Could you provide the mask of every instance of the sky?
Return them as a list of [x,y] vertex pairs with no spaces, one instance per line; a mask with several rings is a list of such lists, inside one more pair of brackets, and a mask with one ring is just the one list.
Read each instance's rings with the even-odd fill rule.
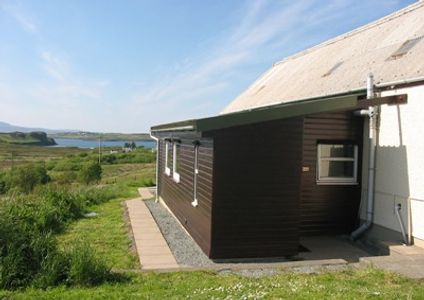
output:
[[169,122],[216,115],[274,63],[290,55],[372,21],[415,2],[414,0],[243,0],[56,0],[0,0],[0,121],[22,126],[58,129],[75,129],[99,132],[148,132],[151,126]]

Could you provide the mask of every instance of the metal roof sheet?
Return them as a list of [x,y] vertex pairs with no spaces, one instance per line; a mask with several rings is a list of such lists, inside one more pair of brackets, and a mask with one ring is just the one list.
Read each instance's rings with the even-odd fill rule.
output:
[[[366,75],[373,72],[376,84],[382,85],[389,82],[406,81],[424,76],[424,39],[420,38],[424,35],[424,2],[420,1],[388,16],[287,58],[275,64],[223,110],[222,114],[230,113],[305,99],[341,94],[362,89],[366,86]],[[408,40],[414,40],[412,44],[408,45]],[[392,56],[400,51],[402,55]]]

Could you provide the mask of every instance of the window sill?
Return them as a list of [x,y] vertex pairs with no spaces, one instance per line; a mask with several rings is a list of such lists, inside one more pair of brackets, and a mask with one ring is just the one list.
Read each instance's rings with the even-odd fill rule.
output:
[[181,182],[180,181],[180,175],[178,173],[174,172],[173,175],[173,180],[177,183]]

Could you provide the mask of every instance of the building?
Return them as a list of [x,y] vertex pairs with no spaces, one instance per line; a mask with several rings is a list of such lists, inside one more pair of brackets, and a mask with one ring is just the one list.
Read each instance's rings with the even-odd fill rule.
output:
[[424,242],[424,224],[421,217],[424,213],[424,137],[420,131],[424,128],[424,2],[418,2],[388,16],[287,58],[275,64],[217,116],[155,126],[151,128],[152,135],[158,139],[158,159],[157,196],[173,213],[206,254],[212,258],[276,257],[297,254],[303,235],[352,234],[353,238],[365,237],[369,239],[420,244]]

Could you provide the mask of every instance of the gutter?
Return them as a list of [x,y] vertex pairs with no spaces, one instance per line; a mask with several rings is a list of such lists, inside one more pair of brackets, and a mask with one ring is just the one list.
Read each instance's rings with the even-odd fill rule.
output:
[[[367,209],[366,222],[361,225],[361,226],[351,233],[351,239],[355,240],[372,226],[374,214],[374,205],[375,183],[375,176],[376,162],[375,158],[376,154],[376,143],[378,131],[377,126],[377,122],[379,110],[379,107],[375,107],[371,106],[366,110],[357,111],[355,115],[365,116],[369,117],[369,156],[368,167],[369,167],[368,176]],[[367,99],[371,99],[375,97],[374,90],[374,82],[373,75],[369,74],[367,81]]]
[[156,177],[155,181],[156,185],[155,190],[155,202],[158,202],[159,198],[158,191],[158,187],[159,169],[159,157],[158,159],[159,151],[159,139],[156,137],[151,134],[153,133],[150,133],[150,137],[156,141]]

